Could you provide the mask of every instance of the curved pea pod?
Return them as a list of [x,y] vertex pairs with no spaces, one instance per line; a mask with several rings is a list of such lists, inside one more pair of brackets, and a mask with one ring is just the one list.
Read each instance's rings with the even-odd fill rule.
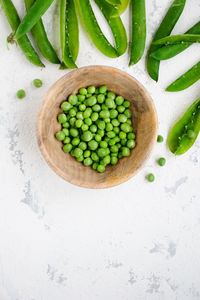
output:
[[124,54],[127,48],[127,36],[126,31],[120,17],[112,18],[110,18],[109,14],[109,10],[111,5],[104,0],[94,0],[102,12],[108,23],[111,29],[115,40],[116,48],[117,51],[119,55],[120,55]]
[[168,145],[171,152],[177,155],[179,155],[183,154],[190,149],[190,148],[194,143],[199,133],[200,129],[200,98],[194,102],[188,109],[183,116],[175,125],[172,129],[169,134],[168,141]]
[[[50,42],[48,39],[42,20],[41,18],[32,29],[31,32],[35,41],[36,41],[38,47],[41,53],[46,59],[52,63],[57,64],[61,63],[60,62],[57,55]],[[31,7],[35,1],[36,0],[25,0],[25,4],[27,11],[30,10]]]
[[132,35],[131,48],[131,52],[129,66],[137,63],[141,58],[144,52],[146,40],[146,15],[145,4],[145,0],[132,0]]
[[78,22],[75,9],[74,1],[72,0],[61,0],[60,3],[60,33],[61,47],[63,62],[61,65],[61,69],[64,69],[65,67],[70,68],[77,68],[75,61],[77,57],[79,48],[79,41]]
[[42,16],[50,6],[54,0],[36,0],[21,22],[14,36],[17,40],[31,30],[34,25],[39,21]]
[[200,61],[196,64],[190,69],[176,80],[170,85],[166,88],[166,91],[171,92],[176,92],[181,91],[185,89],[186,89],[192,85],[197,81],[200,79]]
[[[186,42],[183,44],[177,44],[164,46],[160,48],[151,54],[150,56],[158,60],[166,60],[171,58],[177,55],[185,50],[193,44],[191,43],[186,43]],[[200,22],[198,22],[191,28],[186,32],[184,33],[187,34],[200,34]]]
[[[44,65],[41,61],[37,53],[32,46],[30,41],[26,35],[16,41],[24,54],[29,61],[35,65],[40,67],[44,67]],[[20,19],[18,15],[17,11],[11,0],[0,0],[0,2],[1,4],[8,21],[13,31],[16,31],[20,23]]]
[[76,0],[75,2],[77,6],[80,18],[85,29],[88,34],[96,47],[105,55],[109,57],[114,58],[119,56],[116,49],[111,45],[103,33],[100,27],[99,26],[91,6],[89,0]]
[[162,38],[153,42],[153,45],[168,45],[182,43],[182,44],[186,42],[187,43],[199,43],[200,41],[200,35],[196,34],[186,34],[182,35],[173,35]]
[[124,12],[127,8],[130,1],[131,0],[121,0],[121,4],[112,5],[112,7],[110,11],[109,10],[110,17],[117,17],[124,13]]
[[[153,39],[153,41],[155,41],[164,37],[170,35],[170,34],[178,20],[184,8],[186,0],[174,0],[172,4],[160,25]],[[150,76],[153,80],[158,81],[159,73],[159,68],[160,62],[149,55],[153,52],[160,48],[160,45],[155,45],[151,44],[147,56],[147,70]]]

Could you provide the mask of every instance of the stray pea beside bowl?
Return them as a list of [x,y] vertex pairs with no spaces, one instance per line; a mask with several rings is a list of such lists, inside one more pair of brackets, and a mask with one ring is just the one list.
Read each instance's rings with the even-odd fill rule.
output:
[[[141,84],[135,79],[126,73],[118,69],[104,66],[90,66],[71,71],[62,77],[50,88],[43,101],[40,108],[37,121],[37,128],[36,130],[39,147],[43,156],[50,167],[61,177],[71,183],[86,188],[106,188],[121,184],[135,175],[137,171],[141,168],[149,156],[156,140],[157,134],[157,115],[154,105],[150,96]],[[68,153],[64,153],[62,149],[62,143],[55,138],[55,133],[61,129],[61,125],[57,122],[57,115],[61,112],[60,105],[70,94],[77,93],[79,89],[91,85],[97,86],[106,85],[110,91],[120,95],[131,102],[132,120],[134,131],[136,134],[136,147],[131,151],[131,155],[120,160],[116,165],[107,167],[105,173],[98,173],[90,167],[85,167],[82,163],[78,162]]]

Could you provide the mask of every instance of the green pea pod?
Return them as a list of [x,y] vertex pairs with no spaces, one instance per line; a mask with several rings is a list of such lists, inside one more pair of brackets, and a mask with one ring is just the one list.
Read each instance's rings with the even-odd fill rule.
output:
[[[60,62],[57,55],[50,42],[48,39],[42,20],[41,18],[32,29],[31,31],[34,39],[35,40],[40,51],[45,58],[51,62],[55,64],[59,64]],[[25,4],[27,11],[30,10],[31,7],[35,1],[36,0],[25,0]]]
[[126,31],[120,17],[112,18],[110,18],[109,14],[109,10],[111,5],[104,0],[94,0],[102,12],[108,23],[109,24],[113,34],[115,41],[117,51],[119,55],[120,55],[124,54],[127,48],[127,36]]
[[166,88],[166,91],[171,92],[176,92],[181,91],[185,89],[186,89],[192,85],[197,81],[200,79],[200,61],[196,64],[190,69],[176,80],[170,85]]
[[[64,64],[67,68],[77,68],[76,63],[75,65],[74,59],[76,59],[77,55],[77,45],[73,44],[75,40],[77,43],[77,20],[75,12],[75,8],[73,0],[61,0],[60,3],[60,36],[61,44],[62,56]],[[76,22],[76,28],[74,32],[73,28],[74,30],[74,25]],[[64,67],[62,63],[61,68],[62,70]],[[72,57],[72,53],[74,53],[74,57]],[[70,50],[73,49],[73,51]],[[72,47],[74,46],[75,48]]]
[[183,116],[175,125],[172,129],[169,134],[168,141],[168,145],[171,152],[177,155],[179,155],[183,154],[190,149],[190,148],[194,143],[199,133],[200,129],[200,98],[194,102],[188,109]]
[[[152,53],[151,54],[150,56],[158,60],[166,60],[173,57],[187,49],[188,47],[192,45],[192,43],[183,43],[185,44],[180,44],[170,45],[164,46],[160,48],[156,51]],[[187,34],[200,34],[200,22],[198,22],[191,28],[186,32],[184,33]]]
[[[153,41],[160,39],[166,36],[170,35],[170,34],[178,20],[184,8],[186,0],[174,0],[157,31],[153,39]],[[161,47],[160,46],[151,44],[147,56],[147,69],[150,76],[153,80],[158,81],[159,73],[159,68],[160,62],[149,55],[153,52],[154,52]]]
[[42,16],[50,6],[54,0],[36,0],[24,18],[21,22],[14,36],[17,40],[18,39],[24,35],[32,29],[35,24],[39,21]]
[[[29,61],[35,65],[40,67],[44,67],[44,65],[41,61],[38,55],[32,46],[30,41],[26,35],[25,35],[17,41],[19,46],[26,57]],[[11,0],[0,0],[0,2],[1,4],[8,21],[10,25],[12,30],[15,31],[18,27],[20,23],[20,19],[18,15],[17,11]]]
[[131,0],[121,0],[121,4],[112,5],[110,12],[109,10],[110,17],[117,17],[121,15],[126,9],[130,1]]
[[92,40],[95,46],[105,55],[109,57],[114,58],[119,56],[116,49],[111,45],[103,33],[100,27],[99,26],[91,6],[89,0],[76,0],[75,2],[77,6],[80,18],[85,29]]
[[185,34],[183,35],[173,35],[162,38],[153,42],[153,45],[168,45],[180,43],[199,43],[200,41],[200,35],[196,34]]
[[131,52],[129,66],[137,63],[141,58],[144,52],[146,40],[146,15],[145,4],[145,0],[132,0],[132,33]]

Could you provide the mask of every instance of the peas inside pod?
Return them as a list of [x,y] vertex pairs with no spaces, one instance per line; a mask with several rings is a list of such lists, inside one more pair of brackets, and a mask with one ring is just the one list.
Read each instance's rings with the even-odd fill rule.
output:
[[96,171],[101,173],[105,171],[107,165],[116,165],[121,158],[130,156],[131,150],[137,145],[135,140],[136,136],[133,130],[131,118],[130,102],[119,95],[117,95],[111,91],[108,90],[106,85],[98,87],[92,86],[80,88],[78,94],[71,94],[61,105],[62,112],[58,115],[58,121],[62,126],[61,130],[56,133],[56,138],[63,143],[63,151],[71,154],[78,162],[82,162],[86,166],[90,166]]

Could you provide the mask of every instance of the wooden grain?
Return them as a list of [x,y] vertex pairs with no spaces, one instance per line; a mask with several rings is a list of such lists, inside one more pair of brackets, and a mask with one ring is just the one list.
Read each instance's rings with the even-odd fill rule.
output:
[[[137,171],[141,168],[149,156],[155,142],[157,134],[157,116],[154,105],[150,96],[141,84],[135,79],[126,73],[115,68],[102,66],[89,66],[70,72],[61,78],[50,88],[43,101],[40,108],[37,121],[37,138],[40,149],[44,158],[51,168],[60,176],[71,183],[82,187],[91,188],[106,188],[121,184],[135,175]],[[91,85],[98,86],[107,85],[109,90],[124,97],[131,102],[132,120],[136,137],[137,146],[131,152],[130,156],[119,160],[117,165],[107,167],[105,173],[98,173],[89,167],[85,167],[82,163],[78,162],[69,154],[62,151],[62,143],[56,140],[55,134],[61,127],[57,120],[57,116],[60,111],[60,104],[66,99],[69,94],[78,92],[79,88],[88,86]]]

